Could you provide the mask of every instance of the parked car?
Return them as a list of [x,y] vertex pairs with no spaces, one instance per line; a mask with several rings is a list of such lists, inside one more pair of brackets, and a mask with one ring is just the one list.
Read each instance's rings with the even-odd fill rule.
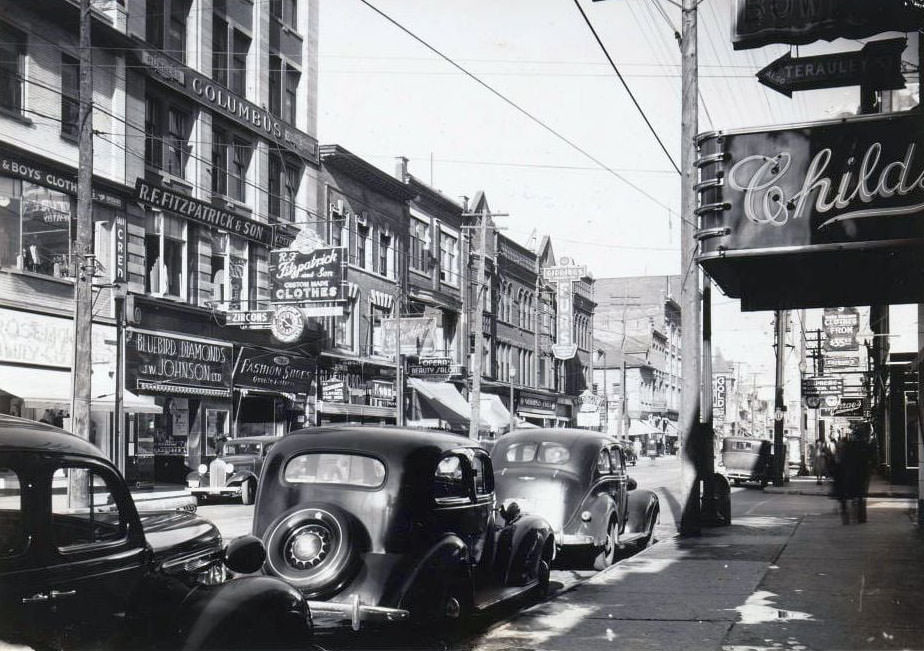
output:
[[208,464],[202,464],[194,471],[187,474],[187,485],[190,491],[197,499],[202,500],[209,496],[240,496],[242,503],[248,505],[253,503],[259,478],[267,452],[280,437],[272,436],[253,436],[226,440],[222,445],[221,454]]
[[139,515],[123,477],[98,449],[86,441],[47,424],[0,415],[0,647],[7,643],[54,649],[81,648],[262,648],[294,645],[311,633],[309,610],[301,593],[281,580],[264,576],[229,578],[229,572],[250,573],[259,571],[266,555],[261,541],[249,535],[232,541],[224,549],[216,526],[189,512],[172,511]]
[[626,449],[614,439],[602,433],[580,429],[535,429],[516,432],[501,437],[493,449],[491,456],[495,471],[497,498],[502,504],[516,502],[523,511],[540,515],[551,523],[559,549],[578,553],[566,555],[577,560],[591,557],[595,569],[602,569],[614,563],[619,547],[629,544],[647,545],[653,537],[654,527],[659,517],[659,499],[652,491],[638,489],[635,480],[628,477],[626,469]]
[[773,446],[772,441],[760,438],[737,436],[731,436],[723,438],[722,449],[722,460],[727,478],[737,486],[744,482],[751,482],[759,484],[762,489],[772,480],[773,464]]
[[546,590],[555,547],[550,525],[538,516],[523,515],[511,504],[502,513],[496,509],[493,472],[489,454],[471,440],[451,434],[389,427],[362,427],[345,425],[297,431],[282,438],[269,452],[256,496],[253,534],[262,538],[267,548],[266,572],[294,584],[308,599],[313,613],[348,619],[355,630],[368,620],[390,621],[410,619],[422,622],[453,622],[475,609],[535,589]]

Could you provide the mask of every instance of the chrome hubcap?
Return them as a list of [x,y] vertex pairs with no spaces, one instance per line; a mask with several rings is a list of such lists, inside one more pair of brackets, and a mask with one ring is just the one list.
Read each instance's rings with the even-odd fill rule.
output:
[[291,534],[285,545],[285,559],[293,567],[301,570],[314,568],[324,561],[330,550],[331,533],[327,528],[318,524],[311,524],[299,528]]

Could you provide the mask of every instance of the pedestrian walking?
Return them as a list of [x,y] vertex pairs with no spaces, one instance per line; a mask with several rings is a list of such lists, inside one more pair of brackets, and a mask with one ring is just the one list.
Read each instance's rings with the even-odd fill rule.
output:
[[866,522],[866,499],[873,460],[869,437],[869,425],[864,422],[858,422],[851,426],[851,431],[839,440],[835,457],[835,494],[840,503],[840,511],[843,524],[850,524],[850,510],[848,502],[852,503],[853,510],[858,523]]
[[813,454],[813,467],[816,478],[816,484],[821,485],[825,476],[828,471],[827,464],[827,448],[823,438],[819,438],[814,445]]

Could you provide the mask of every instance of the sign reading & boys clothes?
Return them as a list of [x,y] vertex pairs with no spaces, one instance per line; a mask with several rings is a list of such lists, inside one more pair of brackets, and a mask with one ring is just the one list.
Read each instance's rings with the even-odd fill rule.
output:
[[702,242],[698,260],[728,296],[741,299],[744,309],[750,310],[924,301],[924,283],[920,283],[920,261],[924,252],[924,140],[919,114],[907,112],[779,127],[767,130],[704,134],[699,140],[700,196],[698,239]]
[[272,287],[271,302],[278,304],[288,303],[300,304],[335,301],[345,298],[344,291],[345,272],[344,259],[344,248],[340,247],[314,249],[308,252],[291,249],[271,251],[270,264],[270,272]]
[[126,388],[136,391],[181,395],[193,395],[215,397],[230,397],[233,371],[233,346],[223,342],[128,328],[125,333],[126,367]]

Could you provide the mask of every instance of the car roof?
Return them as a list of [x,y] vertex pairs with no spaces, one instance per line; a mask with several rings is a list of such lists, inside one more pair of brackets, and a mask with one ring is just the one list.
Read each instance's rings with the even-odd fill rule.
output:
[[496,445],[508,445],[515,442],[532,441],[554,442],[569,446],[580,442],[595,442],[622,445],[618,440],[604,433],[585,429],[555,428],[529,428],[531,429],[518,430],[502,435],[497,441]]
[[402,457],[414,450],[422,448],[437,448],[443,452],[460,448],[482,448],[477,442],[463,436],[450,434],[438,431],[410,429],[391,426],[362,426],[345,424],[304,429],[291,432],[272,448],[274,454],[284,454],[304,448],[308,444],[313,448],[326,448],[373,452],[386,457]]
[[232,443],[266,443],[281,440],[282,436],[268,435],[258,435],[252,436],[230,438],[224,441],[225,444]]
[[98,448],[87,441],[71,433],[51,425],[23,418],[0,414],[0,451],[23,450],[30,450],[68,454],[76,454],[100,458],[105,458]]

